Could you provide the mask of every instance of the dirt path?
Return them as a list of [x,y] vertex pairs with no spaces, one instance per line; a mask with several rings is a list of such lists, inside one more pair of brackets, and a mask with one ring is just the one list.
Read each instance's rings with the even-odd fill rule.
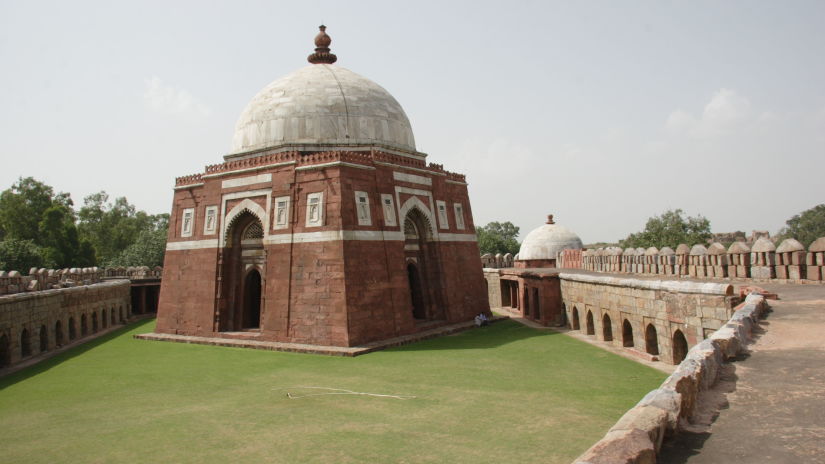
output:
[[722,409],[715,421],[707,427],[698,426],[694,432],[681,434],[677,440],[665,444],[659,459],[660,463],[825,463],[825,285],[799,285],[765,284],[765,289],[779,294],[781,300],[769,302],[773,311],[761,324],[765,331],[751,347],[751,354],[729,366],[716,393],[722,400]]

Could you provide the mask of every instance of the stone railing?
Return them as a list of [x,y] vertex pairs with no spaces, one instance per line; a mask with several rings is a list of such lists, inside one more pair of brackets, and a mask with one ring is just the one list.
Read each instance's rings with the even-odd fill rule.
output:
[[483,268],[509,268],[513,267],[515,258],[512,254],[508,253],[503,255],[499,253],[494,255],[488,253],[481,256],[481,259]]
[[147,279],[162,278],[162,267],[151,268],[144,266],[140,267],[118,267],[103,269],[97,267],[56,269],[34,268],[30,269],[27,275],[23,275],[18,271],[6,271],[0,270],[0,295],[4,295],[80,286],[98,283],[105,279],[117,278],[132,279]]
[[690,423],[696,410],[699,393],[712,387],[717,380],[723,363],[743,352],[751,339],[754,328],[767,309],[767,305],[762,295],[750,294],[728,322],[709,337],[689,350],[686,357],[660,387],[648,393],[640,402],[621,417],[605,436],[574,461],[576,464],[617,462],[630,463],[654,463],[665,436],[677,434],[686,422]]
[[152,268],[145,266],[139,266],[135,267],[129,266],[131,267],[111,267],[105,269],[105,278],[111,278],[140,279],[153,279],[162,277],[163,268],[159,266]]
[[707,247],[700,244],[689,247],[682,243],[674,250],[668,247],[656,248],[622,248],[614,247],[584,250],[563,250],[557,257],[557,266],[561,268],[580,268],[588,271],[707,278],[747,278],[759,280],[780,279],[799,281],[805,280],[821,282],[825,280],[825,237],[815,240],[806,251],[802,244],[794,239],[786,239],[777,246],[767,238],[761,237],[751,247],[744,242],[735,242],[727,248],[716,242]]

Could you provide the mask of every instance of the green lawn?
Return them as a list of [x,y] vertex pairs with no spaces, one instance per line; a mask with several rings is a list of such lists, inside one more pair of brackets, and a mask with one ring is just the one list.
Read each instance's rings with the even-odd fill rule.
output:
[[[560,334],[526,328],[512,321],[354,358],[345,358],[135,340],[131,335],[152,331],[155,322],[146,320],[0,380],[0,460],[4,463],[128,462],[167,463],[199,462],[452,463],[569,462],[596,441],[631,406],[663,380],[665,374]],[[290,399],[286,392],[298,395],[321,391],[296,388],[303,386],[332,387],[362,392],[416,396],[406,400],[368,396],[327,395]]]

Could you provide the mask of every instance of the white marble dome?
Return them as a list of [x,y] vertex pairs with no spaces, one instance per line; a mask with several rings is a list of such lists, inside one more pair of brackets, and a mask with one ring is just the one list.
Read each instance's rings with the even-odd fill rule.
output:
[[231,155],[282,146],[305,145],[350,146],[377,145],[407,151],[415,151],[413,132],[409,121],[403,109],[391,94],[374,82],[347,69],[331,64],[318,63],[309,65],[271,83],[258,93],[246,107],[236,124]]
[[528,234],[521,245],[519,253],[519,259],[523,261],[532,260],[541,260],[556,259],[559,252],[565,249],[581,249],[583,246],[581,239],[573,232],[565,227],[555,224],[550,216],[547,223],[535,229]]

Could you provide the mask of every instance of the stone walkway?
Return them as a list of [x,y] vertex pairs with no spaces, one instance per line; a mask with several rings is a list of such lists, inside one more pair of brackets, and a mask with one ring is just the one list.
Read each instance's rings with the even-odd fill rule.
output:
[[[351,347],[327,346],[280,342],[249,339],[249,334],[244,338],[231,338],[192,336],[158,333],[150,333],[133,335],[136,339],[220,346],[290,352],[352,357],[391,347],[404,345],[431,338],[452,334],[476,327],[473,320],[459,323],[442,326],[408,335]],[[507,316],[494,316],[490,322],[496,322],[507,319]]]
[[690,433],[684,433],[671,442],[666,442],[659,459],[660,463],[721,463],[726,462],[767,463],[825,463],[825,285],[766,284],[760,284],[767,290],[779,294],[780,300],[768,302],[773,310],[761,324],[765,331],[750,347],[751,355],[730,365],[717,390],[722,408],[715,421],[708,426],[698,426]]

